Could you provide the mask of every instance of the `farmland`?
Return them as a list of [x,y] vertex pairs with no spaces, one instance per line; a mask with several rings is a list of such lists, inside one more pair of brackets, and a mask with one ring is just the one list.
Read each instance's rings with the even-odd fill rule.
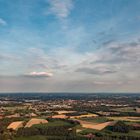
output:
[[[56,139],[65,140],[69,138],[76,140],[86,140],[89,136],[94,138],[96,140],[104,138],[108,139],[112,137],[121,140],[125,138],[137,139],[140,135],[140,115],[138,111],[140,107],[138,102],[136,102],[140,100],[138,96],[130,96],[120,95],[111,96],[111,95],[106,96],[102,95],[98,96],[93,94],[86,95],[82,94],[77,96],[75,95],[66,99],[67,94],[61,95],[61,99],[58,95],[52,97],[45,95],[40,97],[35,95],[27,98],[31,99],[29,100],[22,98],[23,102],[19,102],[20,96],[19,94],[16,101],[14,95],[14,103],[11,96],[6,105],[0,104],[1,108],[0,107],[1,114],[0,125],[2,126],[0,129],[0,138],[6,137],[10,140],[36,140],[36,138],[39,140],[52,140]],[[128,104],[128,99],[130,104]]]
[[140,117],[133,117],[127,116],[125,117],[107,117],[108,119],[117,121],[118,120],[132,122],[140,122]]

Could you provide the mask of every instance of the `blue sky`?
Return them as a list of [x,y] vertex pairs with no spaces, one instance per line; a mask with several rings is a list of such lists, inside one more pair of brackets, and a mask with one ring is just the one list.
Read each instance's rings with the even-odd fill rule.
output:
[[0,0],[0,81],[0,92],[16,92],[20,91],[31,92],[57,92],[103,92],[139,92],[140,90],[139,83],[140,75],[139,71],[140,67],[140,7],[140,0],[35,0]]

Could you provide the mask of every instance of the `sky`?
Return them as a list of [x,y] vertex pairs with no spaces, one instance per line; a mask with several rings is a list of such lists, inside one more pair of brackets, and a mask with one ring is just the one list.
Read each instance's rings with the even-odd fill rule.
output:
[[0,0],[0,92],[140,92],[139,82],[140,84],[140,0]]

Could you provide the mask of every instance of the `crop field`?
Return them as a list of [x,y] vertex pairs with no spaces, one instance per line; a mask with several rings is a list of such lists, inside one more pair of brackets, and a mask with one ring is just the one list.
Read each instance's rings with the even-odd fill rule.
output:
[[88,117],[84,118],[79,119],[81,120],[91,122],[96,124],[101,123],[103,123],[108,121],[111,120],[105,117],[96,117],[94,118]]
[[48,123],[48,121],[44,119],[30,119],[32,120],[28,121],[25,127],[30,127],[36,124],[41,124],[39,123],[44,124]]
[[129,117],[107,117],[107,118],[115,121],[122,120],[120,121],[125,121],[136,122],[140,122],[140,117],[131,117],[127,116]]
[[132,107],[125,107],[121,108],[117,108],[111,110],[122,112],[136,112],[136,110]]
[[9,111],[20,110],[27,109],[27,106],[18,106],[14,107],[16,106],[13,106],[9,107],[4,107],[2,108]]
[[99,132],[103,135],[106,134],[112,136],[140,136],[140,131],[131,131],[128,133],[122,133],[114,132],[110,131],[105,128],[106,129],[100,130],[88,129],[84,129],[79,132],[78,133],[78,134],[83,135],[89,134],[90,133],[94,134],[98,132]]
[[97,130],[101,130],[108,126],[113,124],[114,122],[115,121],[110,121],[102,123],[94,123],[92,122],[79,120],[80,123],[83,128],[93,129]]

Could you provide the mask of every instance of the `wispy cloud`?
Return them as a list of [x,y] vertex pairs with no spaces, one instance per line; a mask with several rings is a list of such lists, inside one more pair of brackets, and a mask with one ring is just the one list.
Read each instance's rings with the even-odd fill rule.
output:
[[50,5],[49,11],[47,11],[51,14],[52,14],[61,19],[66,18],[68,17],[73,7],[73,0],[50,0],[48,1]]
[[84,68],[80,68],[75,71],[78,72],[83,72],[89,74],[101,75],[102,74],[111,74],[116,72],[116,71],[111,69],[111,68],[102,67],[90,68],[86,67],[88,68],[84,67],[86,68],[82,67]]
[[[109,79],[113,79],[111,78],[122,80],[128,80],[137,79],[138,76],[139,78],[139,73],[138,69],[140,68],[140,61],[139,57],[140,53],[140,45],[137,40],[136,42],[135,40],[133,41],[124,43],[120,43],[114,42],[110,43],[99,49],[95,52],[91,52],[87,57],[87,59],[77,66],[75,67],[78,68],[74,71],[76,72],[88,74],[93,74],[93,76],[97,76],[99,75],[98,79],[102,80],[101,79],[106,77]],[[111,77],[110,75],[111,73]]]
[[0,18],[0,25],[4,26],[8,24],[7,23],[4,19]]

